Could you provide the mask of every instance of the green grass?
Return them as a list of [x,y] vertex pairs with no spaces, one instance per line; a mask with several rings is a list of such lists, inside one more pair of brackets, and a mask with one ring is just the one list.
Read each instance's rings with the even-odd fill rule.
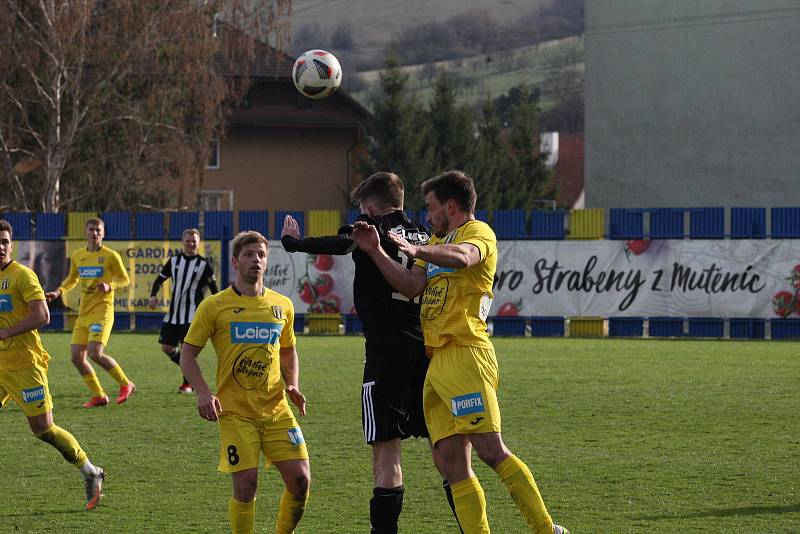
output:
[[[495,339],[501,368],[500,396],[506,444],[531,467],[553,518],[576,533],[754,533],[797,532],[800,521],[800,427],[797,423],[800,362],[797,343],[697,341],[529,339]],[[4,485],[0,532],[138,533],[143,532],[227,532],[228,476],[216,472],[218,441],[216,427],[196,416],[195,397],[176,394],[179,372],[158,349],[155,335],[113,334],[109,348],[139,388],[128,404],[86,411],[79,407],[89,396],[68,358],[68,334],[46,334],[43,341],[53,357],[49,374],[56,422],[76,435],[94,462],[107,469],[106,497],[95,513],[82,512],[83,490],[77,474],[48,446],[33,438],[18,407],[0,410],[0,478]],[[308,398],[308,416],[300,421],[311,453],[312,496],[298,533],[362,533],[368,531],[368,500],[372,492],[369,453],[360,429],[360,380],[364,344],[361,338],[300,337],[301,385]],[[424,440],[404,444],[406,496],[400,531],[410,533],[440,533],[456,531]],[[498,477],[475,459],[475,468],[486,494],[493,533],[513,534],[527,531]],[[256,520],[258,532],[272,532],[281,485],[274,468],[261,474]],[[207,349],[200,357],[207,377],[212,376],[213,354]],[[113,379],[101,372],[100,379],[111,392]]]

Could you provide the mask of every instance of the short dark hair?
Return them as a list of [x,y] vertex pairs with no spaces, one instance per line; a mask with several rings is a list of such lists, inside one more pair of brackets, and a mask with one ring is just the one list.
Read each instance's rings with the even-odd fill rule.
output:
[[0,232],[5,231],[9,232],[9,237],[13,239],[13,230],[12,226],[8,221],[4,219],[0,219]]
[[402,209],[404,200],[404,186],[402,181],[396,174],[388,172],[376,172],[364,180],[352,190],[351,199],[356,203],[361,203],[362,201],[371,200],[381,208],[395,208]]
[[242,248],[246,245],[254,243],[263,243],[266,247],[267,251],[269,251],[269,240],[260,233],[256,231],[244,231],[235,236],[232,243],[232,256],[238,258]]
[[424,181],[421,186],[423,195],[427,195],[431,190],[441,204],[452,198],[457,204],[461,210],[467,213],[474,213],[477,197],[473,180],[461,170],[449,170],[437,176]]

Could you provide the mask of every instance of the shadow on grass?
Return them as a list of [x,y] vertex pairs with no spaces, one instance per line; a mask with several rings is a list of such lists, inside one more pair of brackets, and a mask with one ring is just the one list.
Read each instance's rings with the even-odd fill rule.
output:
[[712,517],[746,516],[759,515],[775,515],[789,513],[796,513],[800,512],[800,504],[791,504],[793,505],[773,506],[756,506],[718,509],[713,509],[683,514],[662,515],[637,516],[632,519],[651,521],[655,521],[669,519],[686,519]]

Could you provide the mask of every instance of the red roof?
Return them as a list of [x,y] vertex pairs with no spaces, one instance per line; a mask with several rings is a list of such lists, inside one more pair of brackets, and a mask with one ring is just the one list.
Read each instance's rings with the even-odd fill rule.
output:
[[555,166],[552,185],[555,190],[555,197],[558,207],[568,208],[573,206],[580,196],[584,189],[584,133],[567,133],[559,134],[558,151],[558,160]]

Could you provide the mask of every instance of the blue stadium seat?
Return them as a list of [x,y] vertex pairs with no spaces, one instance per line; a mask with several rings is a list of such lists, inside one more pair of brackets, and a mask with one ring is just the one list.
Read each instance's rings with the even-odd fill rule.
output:
[[766,208],[749,208],[735,207],[731,209],[731,238],[736,239],[762,239],[766,238]]
[[725,237],[724,218],[724,208],[718,207],[712,208],[693,208],[689,209],[690,217],[690,226],[689,237],[692,239],[722,239]]
[[126,211],[116,211],[112,212],[103,212],[100,216],[103,220],[105,224],[105,238],[111,240],[127,240],[131,239],[131,221],[130,212]]
[[239,212],[239,232],[252,230],[256,231],[269,238],[269,212],[266,210],[243,210]]
[[135,218],[135,236],[137,239],[150,240],[163,240],[165,236],[164,215],[162,212],[137,212]]
[[565,237],[565,212],[562,210],[550,210],[546,211],[540,210],[533,210],[531,216],[531,230],[530,235],[533,239],[546,240],[563,240]]
[[199,228],[199,212],[193,211],[178,211],[176,212],[169,212],[169,228],[168,237],[172,240],[181,240],[183,231],[189,228]]
[[680,208],[658,208],[650,210],[650,239],[684,239],[684,210]]
[[610,209],[609,235],[609,239],[644,239],[644,210],[640,209],[616,208]]
[[216,240],[223,239],[231,239],[233,236],[233,211],[204,211],[204,220],[203,239],[212,239]]
[[643,333],[643,318],[639,317],[611,317],[609,320],[609,337],[642,337]]
[[564,337],[565,331],[565,318],[558,316],[530,316],[531,331],[531,335],[535,337]]
[[64,237],[66,233],[66,218],[64,213],[43,213],[41,212],[36,214],[36,230],[35,235],[36,239],[47,240],[60,239]]

